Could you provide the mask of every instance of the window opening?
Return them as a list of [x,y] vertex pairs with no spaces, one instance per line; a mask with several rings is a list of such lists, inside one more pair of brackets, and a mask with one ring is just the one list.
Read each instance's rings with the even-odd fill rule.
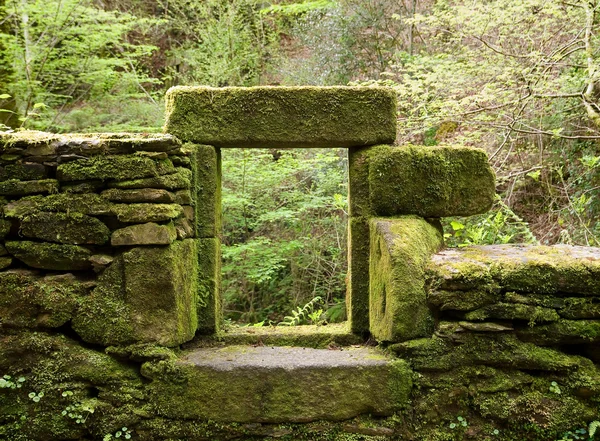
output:
[[340,322],[346,319],[345,301],[347,264],[347,208],[348,194],[347,149],[222,149],[222,206],[223,220],[222,261],[222,290],[225,320],[233,324],[258,326],[319,324]]

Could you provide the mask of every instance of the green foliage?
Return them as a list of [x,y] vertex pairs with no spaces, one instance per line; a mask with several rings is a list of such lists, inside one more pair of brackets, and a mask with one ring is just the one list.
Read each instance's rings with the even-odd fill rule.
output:
[[121,429],[117,431],[113,434],[107,434],[103,437],[103,441],[109,441],[122,438],[127,440],[132,438],[132,430],[131,430],[126,427],[122,427]]
[[245,322],[259,322],[266,319],[279,323],[287,312],[305,304],[317,296],[322,298],[327,319],[334,322],[342,319],[346,266],[346,158],[342,150],[254,150],[223,150],[223,290],[227,316]]
[[4,375],[4,376],[0,378],[0,389],[16,389],[21,388],[23,384],[26,380],[25,377],[18,377],[16,380],[11,377],[13,376],[8,375]]
[[526,222],[513,212],[501,199],[498,197],[491,211],[485,214],[464,218],[449,218],[443,220],[445,233],[444,237],[447,245],[453,247],[461,247],[471,245],[481,245],[515,243],[537,244],[538,242]]
[[296,310],[292,310],[292,316],[285,316],[283,321],[279,323],[279,325],[288,326],[295,326],[303,324],[318,324],[323,311],[321,308],[315,310],[316,307],[321,304],[322,298],[318,296],[311,300],[302,307],[297,307]]

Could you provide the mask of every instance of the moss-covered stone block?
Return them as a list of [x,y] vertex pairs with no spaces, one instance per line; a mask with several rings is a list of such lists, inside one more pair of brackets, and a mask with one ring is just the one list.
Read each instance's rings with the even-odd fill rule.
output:
[[426,267],[432,255],[443,247],[443,239],[440,225],[434,225],[423,219],[415,216],[404,216],[396,219],[371,219],[370,224],[370,295],[369,307],[370,327],[372,335],[380,341],[400,341],[428,336],[433,332],[433,316],[427,304],[427,299],[424,276]]
[[127,203],[139,203],[143,202],[154,203],[167,203],[167,204],[175,202],[175,194],[163,189],[143,188],[145,189],[107,189],[100,194],[104,198],[114,202]]
[[165,346],[177,346],[189,340],[193,337],[197,327],[196,305],[197,299],[196,289],[197,277],[195,270],[197,255],[196,243],[191,239],[177,242],[165,247],[137,247],[121,254],[113,262],[99,277],[97,286],[88,298],[84,299],[73,320],[73,328],[85,341],[106,346],[140,343],[153,343]]
[[194,206],[194,220],[196,237],[201,238],[219,237],[221,230],[221,156],[220,149],[206,145],[201,145],[185,144],[184,149],[190,152],[193,181],[192,203]]
[[0,240],[5,238],[11,230],[12,224],[9,220],[4,219],[0,219]]
[[22,241],[6,241],[5,246],[10,254],[30,267],[34,268],[61,271],[86,270],[91,269],[91,264],[88,260],[92,254],[87,248],[76,245],[58,244],[42,242]]
[[112,206],[111,210],[114,215],[116,215],[118,220],[125,223],[137,223],[160,222],[173,220],[183,215],[183,209],[180,205],[174,204],[161,204],[139,203],[133,204],[116,204]]
[[374,149],[367,147],[354,147],[348,149],[348,193],[349,215],[353,217],[365,217],[373,215],[370,198],[369,177],[369,160],[370,152]]
[[0,181],[3,181],[13,179],[24,181],[38,180],[45,179],[48,174],[46,167],[42,164],[23,162],[25,163],[17,163],[0,166]]
[[13,327],[42,328],[57,328],[66,324],[71,318],[80,298],[86,295],[88,291],[87,286],[71,274],[41,277],[36,272],[21,270],[0,272],[0,314],[2,326]]
[[36,214],[40,212],[58,212],[69,213],[74,212],[89,215],[98,216],[111,214],[111,203],[97,194],[72,194],[60,193],[47,196],[28,196],[6,204],[3,208],[4,215],[9,218],[16,218],[21,219],[27,216]]
[[79,213],[74,212],[70,213],[58,213],[41,212],[24,217],[21,221],[21,234],[26,237],[40,239],[46,241],[67,244],[84,244],[102,245],[106,243],[110,236],[110,232],[107,226],[96,218]]
[[552,322],[557,321],[561,318],[554,309],[537,306],[529,305],[513,304],[500,302],[492,305],[487,305],[481,308],[466,313],[464,319],[471,321],[481,321],[489,319],[526,321],[532,324],[537,323]]
[[57,178],[61,181],[107,180],[115,180],[119,181],[153,177],[174,173],[175,169],[173,165],[169,159],[154,160],[145,156],[135,155],[114,155],[110,156],[98,156],[90,158],[77,160],[57,165]]
[[137,179],[122,181],[112,181],[108,182],[108,187],[112,188],[129,189],[138,189],[151,188],[171,190],[191,189],[192,171],[189,169],[181,167],[176,167],[176,173],[154,177]]
[[205,334],[211,334],[218,330],[223,319],[222,302],[220,290],[221,266],[220,239],[216,238],[196,239],[198,254],[198,259],[197,270],[198,274],[197,291],[197,302],[198,332]]
[[48,179],[28,181],[12,180],[0,182],[0,195],[9,196],[23,196],[37,194],[49,194],[58,193],[59,189],[58,181],[54,179]]
[[396,99],[394,90],[382,88],[348,87],[255,87],[247,88],[173,87],[166,94],[166,119],[165,132],[174,134],[183,140],[222,147],[260,147],[264,148],[303,147],[348,147],[394,142],[396,134]]
[[352,217],[349,219],[348,242],[348,268],[346,298],[346,304],[348,320],[352,331],[357,334],[366,334],[369,330],[369,270],[370,248],[369,243],[370,239],[368,219],[361,217]]
[[535,326],[524,329],[520,329],[517,333],[520,339],[542,346],[558,346],[573,345],[596,344],[600,343],[600,320],[560,320],[553,323],[544,324]]
[[343,420],[362,414],[389,415],[408,406],[412,382],[412,373],[404,361],[390,359],[371,349],[364,348],[341,351],[302,348],[232,346],[218,349],[210,348],[190,351],[176,362],[145,363],[142,368],[142,374],[153,380],[149,386],[150,400],[159,415],[171,418],[195,419],[228,422],[307,422],[317,420]]
[[118,246],[154,245],[170,245],[177,237],[177,232],[172,222],[165,225],[159,225],[155,223],[138,224],[119,229],[113,232],[111,238],[111,246]]
[[499,291],[480,289],[476,289],[464,291],[458,290],[450,290],[432,289],[428,288],[427,297],[428,303],[431,307],[440,311],[454,310],[455,311],[471,311],[498,302],[502,297]]
[[413,214],[428,218],[436,218],[450,216],[465,216],[487,212],[495,199],[495,175],[488,163],[486,154],[483,150],[469,147],[430,147],[409,145],[401,147],[378,146],[369,150],[369,182],[371,206],[378,215],[387,216],[403,214]]
[[501,286],[503,290],[531,294],[545,294],[553,297],[568,296],[571,292],[583,296],[596,296],[600,289],[600,249],[596,248],[563,245],[549,246],[505,245],[487,245],[444,250],[433,257],[427,272],[430,286],[452,290],[489,289],[494,290]]

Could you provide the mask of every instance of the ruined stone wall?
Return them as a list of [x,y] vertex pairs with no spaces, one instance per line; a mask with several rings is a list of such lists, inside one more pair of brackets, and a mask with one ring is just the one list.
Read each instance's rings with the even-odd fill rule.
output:
[[[495,197],[494,175],[482,150],[458,146],[394,146],[396,107],[392,91],[374,88],[181,88],[172,89],[167,96],[167,132],[177,135],[54,135],[35,132],[3,133],[0,144],[0,440],[107,440],[115,438],[149,440],[402,440],[447,441],[461,440],[548,441],[600,419],[600,252],[595,248],[496,246],[445,250],[440,218],[488,211]],[[349,224],[348,325],[298,329],[248,329],[220,331],[220,148],[250,147],[349,147]],[[380,347],[355,349],[367,336]]]

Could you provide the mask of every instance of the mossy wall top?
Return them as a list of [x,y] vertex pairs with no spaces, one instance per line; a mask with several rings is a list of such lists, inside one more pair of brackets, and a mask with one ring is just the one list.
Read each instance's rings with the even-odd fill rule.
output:
[[122,134],[58,135],[39,132],[15,132],[0,136],[0,298],[1,326],[11,328],[55,328],[70,323],[74,331],[86,342],[105,345],[145,342],[174,346],[193,338],[197,326],[195,282],[196,252],[193,199],[191,192],[193,176],[190,157],[194,150],[170,135],[149,136]]

